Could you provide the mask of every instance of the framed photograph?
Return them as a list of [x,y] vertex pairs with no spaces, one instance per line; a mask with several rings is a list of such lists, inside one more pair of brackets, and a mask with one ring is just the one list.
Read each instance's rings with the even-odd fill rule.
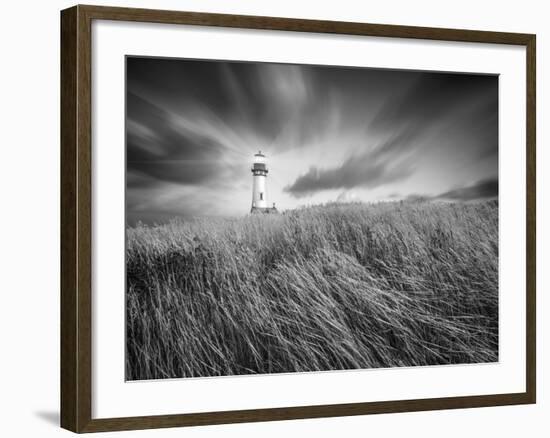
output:
[[88,6],[76,6],[61,12],[61,426],[76,433],[535,403],[535,35],[511,33]]

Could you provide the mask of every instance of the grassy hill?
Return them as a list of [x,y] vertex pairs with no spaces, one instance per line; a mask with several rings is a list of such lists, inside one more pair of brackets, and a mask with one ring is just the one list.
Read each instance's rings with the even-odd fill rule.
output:
[[129,380],[144,379],[425,365],[489,362],[498,360],[498,203],[493,201],[477,204],[425,203],[337,204],[305,208],[278,215],[257,215],[234,219],[209,219],[173,223],[155,227],[139,226],[127,230],[127,347],[126,373]]

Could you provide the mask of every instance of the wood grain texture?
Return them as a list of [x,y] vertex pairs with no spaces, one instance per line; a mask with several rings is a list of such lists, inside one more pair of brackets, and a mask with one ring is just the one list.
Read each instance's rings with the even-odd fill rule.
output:
[[364,23],[298,19],[274,17],[189,12],[94,6],[80,6],[81,10],[95,19],[100,19],[192,25],[290,31],[358,35],[385,37],[474,42],[522,45],[529,43],[531,35],[527,34],[454,29]]
[[[89,6],[76,6],[61,12],[61,426],[75,432],[90,432],[297,419],[491,406],[534,403],[536,399],[536,286],[535,282],[536,256],[535,252],[536,174],[535,138],[536,84],[535,70],[536,40],[534,35],[525,34],[419,27],[265,17]],[[137,417],[92,419],[92,264],[92,159],[91,134],[91,22],[100,19],[177,24],[372,36],[519,45],[527,47],[527,138],[527,246],[526,391],[522,393],[329,405]]]
[[434,410],[527,404],[531,402],[525,393],[496,395],[423,399],[328,405],[266,409],[202,413],[194,414],[150,416],[102,419],[93,420],[80,432],[96,432],[176,427],[256,422],[347,416]]
[[61,227],[60,231],[61,239],[60,245],[61,265],[61,322],[60,326],[61,336],[60,352],[61,372],[60,378],[61,386],[60,400],[61,422],[62,427],[72,430],[77,429],[76,416],[76,407],[78,403],[77,362],[76,356],[78,348],[76,339],[78,331],[77,320],[76,293],[76,268],[74,261],[77,255],[76,244],[76,195],[77,191],[76,182],[76,129],[77,125],[76,114],[76,63],[77,53],[76,46],[77,40],[76,27],[76,8],[71,8],[61,15],[61,99],[60,103],[61,115]]
[[526,76],[527,80],[526,101],[526,165],[527,185],[526,202],[527,206],[526,213],[527,234],[526,239],[526,360],[526,390],[532,403],[536,403],[536,36],[532,34],[526,45]]

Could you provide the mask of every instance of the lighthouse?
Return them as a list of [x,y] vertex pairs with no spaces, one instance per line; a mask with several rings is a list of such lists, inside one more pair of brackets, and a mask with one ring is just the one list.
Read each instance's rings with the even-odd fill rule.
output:
[[266,161],[266,156],[260,151],[255,154],[251,171],[253,175],[253,183],[252,200],[251,213],[276,213],[277,211],[274,202],[272,207],[268,207],[266,191],[266,182],[268,171]]

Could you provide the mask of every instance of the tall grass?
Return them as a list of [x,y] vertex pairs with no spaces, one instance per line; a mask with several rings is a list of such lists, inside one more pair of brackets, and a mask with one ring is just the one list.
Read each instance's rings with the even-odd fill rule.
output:
[[234,219],[209,219],[172,223],[154,227],[140,226],[127,230],[127,348],[126,373],[129,380],[144,379],[406,366],[490,362],[498,360],[498,205],[494,202],[475,204],[402,203],[329,205],[300,209],[279,215],[257,215]]

